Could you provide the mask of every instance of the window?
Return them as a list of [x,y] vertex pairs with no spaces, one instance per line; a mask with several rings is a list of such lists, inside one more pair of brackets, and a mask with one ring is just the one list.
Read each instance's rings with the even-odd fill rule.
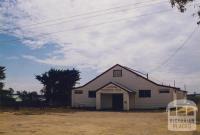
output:
[[122,70],[113,70],[113,77],[122,77]]
[[169,89],[161,89],[160,88],[159,93],[169,93],[170,92]]
[[75,90],[74,93],[77,94],[83,94],[83,91],[81,90]]
[[96,91],[89,91],[88,93],[88,97],[91,98],[96,98]]
[[139,90],[139,97],[143,98],[150,97],[151,97],[151,90]]

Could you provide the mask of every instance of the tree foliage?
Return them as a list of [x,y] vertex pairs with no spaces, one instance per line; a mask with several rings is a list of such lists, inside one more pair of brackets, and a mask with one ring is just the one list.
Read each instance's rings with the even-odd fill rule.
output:
[[30,92],[23,90],[25,91],[18,91],[16,92],[19,97],[22,101],[21,100],[20,106],[29,107],[39,107],[44,103],[42,103],[40,95],[37,95],[39,94],[35,91]]
[[[190,3],[195,2],[195,0],[170,0],[171,2],[172,7],[177,7],[178,8],[180,12],[185,12],[187,8],[185,7]],[[195,9],[196,7],[197,11],[196,13],[193,13],[193,16],[197,16],[198,18],[198,22],[197,23],[199,26],[200,22],[200,6],[198,4],[200,3],[195,3],[194,6]]]
[[9,90],[0,90],[0,106],[14,106],[15,104],[15,100],[12,96],[14,92],[15,91],[11,88],[7,89]]
[[5,79],[5,67],[0,66],[0,90],[2,90],[4,85],[2,81],[3,80]]
[[0,67],[0,106],[12,106],[15,102],[15,101],[12,97],[12,96],[14,92],[15,91],[11,88],[7,89],[8,90],[3,89],[4,83],[2,81],[6,78],[5,73],[5,69],[6,71],[5,67],[1,66]]
[[36,79],[40,81],[44,86],[44,87],[41,91],[44,95],[46,98],[47,103],[51,105],[66,105],[70,106],[71,104],[71,91],[72,89],[75,85],[78,80],[80,80],[79,73],[79,71],[74,69],[70,70],[64,70],[50,69],[49,71],[44,73],[40,75],[36,75]]

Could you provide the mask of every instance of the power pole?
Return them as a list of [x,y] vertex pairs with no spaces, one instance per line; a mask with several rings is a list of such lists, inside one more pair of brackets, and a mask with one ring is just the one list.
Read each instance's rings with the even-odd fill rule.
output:
[[174,88],[176,85],[176,83],[174,79]]
[[186,92],[186,85],[184,83],[184,88]]

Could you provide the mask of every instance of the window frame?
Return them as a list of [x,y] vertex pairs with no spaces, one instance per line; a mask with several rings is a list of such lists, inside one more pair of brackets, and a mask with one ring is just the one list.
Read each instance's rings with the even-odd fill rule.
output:
[[[120,69],[114,69],[113,72],[113,77],[122,77],[122,70]],[[114,73],[116,72],[120,72],[120,74]]]
[[[139,98],[151,98],[152,94],[151,95],[151,91],[150,89],[143,90],[145,89],[141,90],[139,90]],[[144,93],[146,92],[150,92],[150,93]],[[142,94],[142,92],[143,92],[143,93]]]
[[83,94],[83,90],[74,90],[74,94]]
[[88,98],[96,98],[96,91],[94,91],[90,90],[89,92],[88,90]]
[[170,89],[159,89],[159,94],[166,94],[170,93]]

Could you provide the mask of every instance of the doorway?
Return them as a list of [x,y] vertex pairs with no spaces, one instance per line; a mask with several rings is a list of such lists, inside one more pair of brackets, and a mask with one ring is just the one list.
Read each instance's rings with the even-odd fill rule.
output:
[[112,109],[115,110],[123,110],[123,94],[112,94]]

